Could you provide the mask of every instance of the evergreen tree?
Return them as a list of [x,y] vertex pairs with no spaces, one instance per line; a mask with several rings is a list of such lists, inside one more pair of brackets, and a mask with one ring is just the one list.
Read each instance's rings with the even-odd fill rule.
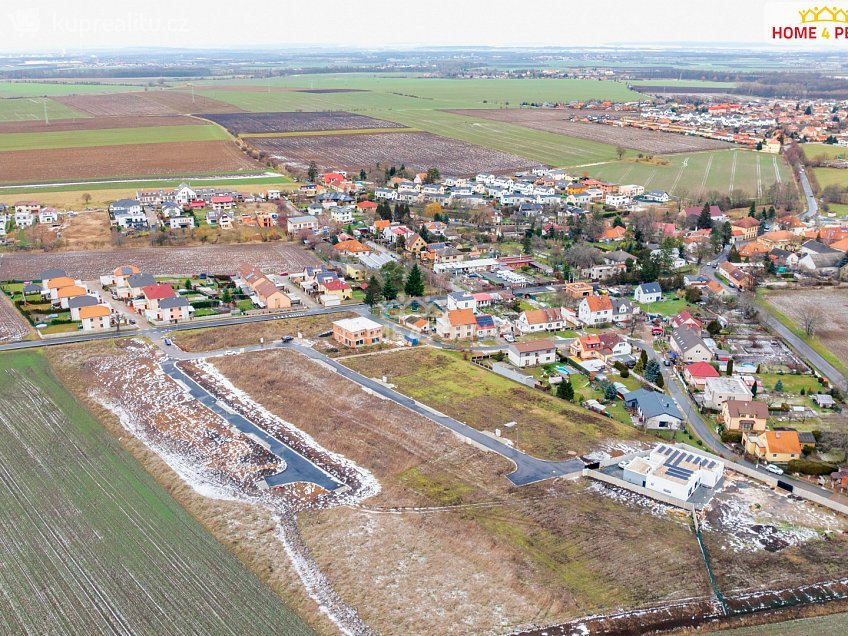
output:
[[396,299],[398,294],[398,289],[393,279],[387,277],[383,284],[382,289],[382,295],[387,301],[391,301]]
[[661,374],[660,366],[658,361],[654,359],[650,359],[645,366],[644,377],[647,381],[652,383],[656,383],[657,379]]
[[730,250],[728,254],[728,261],[732,263],[737,263],[741,262],[741,257],[735,245],[732,245]]
[[657,376],[657,378],[655,382],[656,386],[660,388],[664,388],[664,379],[661,373]]
[[754,218],[756,218],[756,206],[755,201],[752,201],[750,205],[748,216]]
[[376,276],[372,274],[368,282],[368,286],[366,290],[364,302],[370,307],[372,307],[379,303],[381,299],[381,288],[380,283]]
[[362,182],[363,181],[367,180],[367,174],[365,170],[363,169],[361,169],[359,174],[359,178]]
[[229,304],[233,301],[231,290],[228,286],[223,291],[221,297],[221,302],[225,304]]
[[733,360],[734,359],[730,358],[727,363],[726,370],[726,375],[730,377],[733,373]]
[[314,183],[317,179],[318,173],[318,169],[316,164],[313,160],[308,167],[307,174],[309,182]]
[[752,397],[756,397],[758,389],[758,384],[756,381],[752,384],[751,389]]
[[522,240],[522,249],[523,253],[528,255],[532,253],[532,234],[527,232]]
[[697,222],[697,229],[708,229],[712,227],[712,218],[710,212],[710,207],[709,203],[705,203],[698,217]]
[[424,295],[424,282],[418,265],[416,262],[411,269],[404,285],[404,292],[409,297],[419,297]]
[[557,387],[556,394],[558,398],[568,401],[572,401],[574,398],[574,388],[569,379],[564,379]]
[[610,382],[606,382],[603,389],[604,397],[607,401],[612,401],[616,399],[617,393],[615,386]]
[[775,392],[783,392],[784,388],[782,381],[783,380],[778,380],[774,388]]

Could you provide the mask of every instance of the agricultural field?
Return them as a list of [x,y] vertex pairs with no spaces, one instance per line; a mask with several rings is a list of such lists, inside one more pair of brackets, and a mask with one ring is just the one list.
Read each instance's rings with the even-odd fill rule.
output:
[[21,98],[17,99],[0,99],[0,121],[45,121],[45,110],[49,120],[71,119],[88,117],[88,114],[54,100],[42,98]]
[[665,154],[726,148],[730,148],[731,144],[705,138],[601,124],[573,121],[569,121],[571,114],[555,109],[526,108],[528,109],[496,109],[452,110],[454,114],[515,124],[525,127],[622,147],[639,152],[655,154]]
[[848,148],[842,146],[819,143],[805,143],[800,146],[806,158],[810,160],[821,157],[827,160],[840,159],[844,159],[848,158]]
[[62,119],[46,122],[42,119],[37,120],[10,122],[0,122],[0,133],[52,133],[70,131],[81,131],[105,129],[117,129],[149,127],[203,125],[208,123],[200,119],[182,115],[163,115],[154,117],[107,117],[97,118],[93,117],[72,119]]
[[398,124],[361,115],[343,112],[272,112],[268,113],[204,114],[198,116],[214,122],[225,128],[234,135],[272,133],[305,132],[388,128],[389,129],[403,127]]
[[[682,514],[654,516],[637,507],[628,508],[583,482],[557,481],[516,489],[502,476],[513,468],[502,459],[469,446],[429,420],[363,392],[357,385],[292,351],[275,350],[210,359],[219,372],[268,411],[286,419],[321,444],[368,470],[379,483],[380,491],[355,506],[315,508],[299,514],[298,523],[303,539],[329,585],[378,633],[504,633],[521,624],[556,622],[588,613],[708,594],[706,577],[694,539]],[[645,562],[658,551],[663,553],[664,576],[644,576]],[[278,391],[282,372],[287,390]]]
[[108,83],[103,84],[93,83],[80,84],[57,82],[32,82],[0,81],[0,98],[19,98],[46,97],[79,94],[140,91],[143,87],[137,85]]
[[844,188],[848,188],[848,169],[830,168],[813,168],[812,171],[820,189],[822,189],[830,185],[836,185]]
[[769,304],[795,324],[797,333],[803,336],[804,313],[809,312],[814,318],[815,324],[814,341],[813,347],[820,353],[818,345],[836,359],[836,366],[841,365],[844,360],[848,359],[848,340],[844,337],[848,327],[848,290],[829,288],[820,289],[794,289],[790,291],[770,291],[763,297]]
[[272,243],[221,245],[217,246],[122,249],[78,252],[46,253],[5,253],[0,260],[0,280],[31,280],[47,268],[64,268],[69,274],[83,280],[97,280],[99,276],[121,265],[132,264],[147,272],[154,272],[158,275],[233,274],[242,262],[249,262],[266,272],[301,271],[307,266],[321,264],[315,256],[295,243]]
[[522,157],[423,132],[399,132],[340,135],[335,134],[252,138],[249,144],[285,163],[305,170],[312,161],[325,168],[339,168],[353,170],[380,165],[404,165],[410,170],[423,171],[436,166],[444,175],[470,176],[482,171],[497,173],[509,172],[538,165]]
[[120,93],[104,95],[78,95],[55,98],[62,104],[93,117],[136,116],[151,116],[184,114],[200,112],[207,113],[220,113],[239,112],[238,107],[212,98],[188,92],[158,90],[132,93]]
[[511,429],[502,429],[504,435],[515,443],[516,447],[532,455],[553,460],[565,459],[570,451],[582,454],[604,445],[612,445],[623,440],[637,440],[648,439],[633,427],[594,414],[580,407],[521,385],[463,360],[458,354],[427,348],[344,360],[347,366],[369,377],[385,377],[401,392],[477,429],[492,431],[513,420],[519,424]]
[[0,355],[0,467],[0,477],[4,485],[0,499],[0,529],[4,537],[5,566],[0,571],[3,623],[14,633],[138,633],[183,634],[189,632],[255,634],[279,633],[310,634],[300,617],[220,544],[157,483],[61,385],[40,353],[26,352]]
[[50,149],[81,148],[167,143],[181,144],[195,142],[229,140],[228,133],[218,126],[208,124],[202,125],[190,124],[141,127],[78,130],[7,133],[0,135],[0,153],[26,150],[30,151]]
[[180,143],[151,143],[81,148],[63,148],[47,150],[24,150],[0,152],[0,170],[4,184],[17,183],[47,183],[91,179],[123,179],[168,176],[181,176],[188,177],[210,173],[228,175],[244,171],[255,172],[264,169],[261,165],[248,158],[230,141],[193,141]]
[[800,634],[836,634],[848,632],[848,612],[830,615],[798,619],[783,622],[747,627],[741,627],[713,632],[717,636],[796,636]]
[[20,313],[13,304],[13,301],[4,293],[0,293],[0,343],[11,342],[23,340],[32,334],[32,330]]
[[644,185],[646,190],[657,189],[664,190],[675,196],[682,196],[694,199],[703,199],[707,193],[713,190],[722,193],[729,193],[736,190],[762,200],[773,183],[793,183],[792,176],[783,159],[779,156],[744,150],[721,150],[656,157],[653,161],[639,161],[631,159],[609,162],[591,167],[591,175],[596,178],[621,183],[635,183]]

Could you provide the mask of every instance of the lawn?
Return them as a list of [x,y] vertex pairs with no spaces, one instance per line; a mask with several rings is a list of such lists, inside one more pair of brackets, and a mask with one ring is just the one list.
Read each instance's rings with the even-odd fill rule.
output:
[[765,388],[771,392],[774,388],[777,382],[781,381],[783,385],[783,392],[798,395],[803,388],[806,393],[816,393],[822,391],[822,387],[814,377],[810,375],[780,374],[772,373],[758,373],[757,376],[762,382]]
[[189,633],[310,634],[298,616],[180,507],[61,384],[40,351],[0,354],[0,496],[0,531],[4,539],[4,567],[0,568],[0,587],[3,591],[3,623],[21,633],[91,634],[96,633],[150,633],[175,635]]
[[26,99],[0,99],[0,121],[45,120],[45,110],[49,120],[88,118],[87,114],[50,99],[36,98],[28,98]]
[[822,189],[830,185],[836,185],[844,187],[848,187],[848,170],[836,168],[813,168],[812,171],[820,188]]
[[225,140],[229,138],[225,130],[218,125],[185,125],[105,129],[30,133],[6,133],[0,136],[0,151],[30,150],[124,145],[129,144],[146,144],[153,143]]
[[663,316],[672,316],[689,307],[689,304],[683,299],[671,297],[661,301],[652,303],[640,303],[639,305],[643,313],[648,313],[659,314]]
[[832,203],[828,204],[829,212],[834,214],[838,217],[848,217],[848,204]]
[[848,158],[848,149],[844,146],[816,143],[807,143],[800,146],[808,160],[819,157],[824,157],[827,159],[843,159]]
[[[585,454],[607,440],[639,438],[640,432],[613,419],[594,415],[581,407],[519,384],[464,360],[460,354],[428,348],[419,348],[375,356],[347,359],[344,364],[370,377],[385,377],[401,392],[480,430],[492,431],[498,427],[506,437],[515,441],[518,448],[533,455],[549,459],[564,459],[570,450]],[[519,422],[514,428],[503,428],[510,421]]]

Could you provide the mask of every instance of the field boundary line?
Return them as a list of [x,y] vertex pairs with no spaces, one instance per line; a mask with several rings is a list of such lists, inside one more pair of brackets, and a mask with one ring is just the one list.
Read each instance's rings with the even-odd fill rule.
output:
[[296,131],[280,132],[258,133],[243,133],[237,136],[242,139],[261,138],[297,137],[306,136],[330,136],[347,135],[370,134],[410,133],[417,132],[427,132],[425,130],[409,127],[401,128],[374,128],[352,129],[339,129],[315,131]]

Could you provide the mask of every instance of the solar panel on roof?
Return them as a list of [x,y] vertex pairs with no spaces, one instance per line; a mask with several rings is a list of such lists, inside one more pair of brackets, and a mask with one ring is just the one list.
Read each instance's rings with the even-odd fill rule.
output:
[[668,457],[668,459],[666,463],[669,464],[678,456],[679,452],[680,451],[676,450]]
[[677,478],[688,480],[694,472],[684,468],[675,467],[671,467],[666,470],[667,475]]
[[673,450],[673,448],[669,447],[665,447],[664,454],[667,456],[671,454]]
[[710,461],[708,468],[708,469],[712,470],[716,463],[715,461]]

